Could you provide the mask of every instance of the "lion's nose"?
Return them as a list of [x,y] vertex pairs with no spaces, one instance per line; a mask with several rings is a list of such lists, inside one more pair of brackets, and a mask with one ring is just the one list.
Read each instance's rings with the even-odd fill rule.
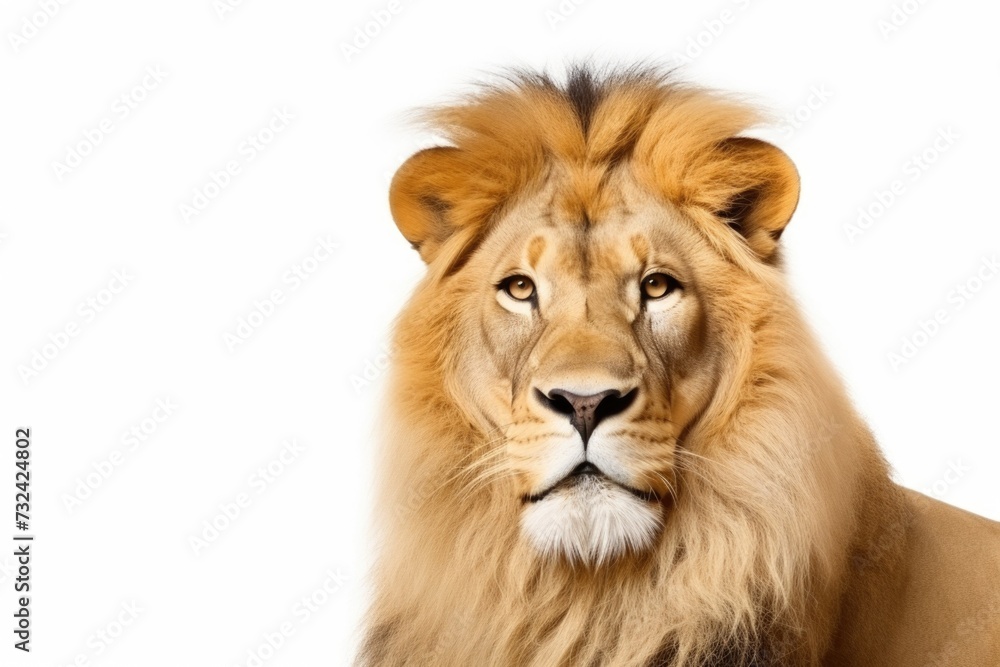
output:
[[539,401],[548,408],[558,413],[568,415],[572,426],[580,433],[585,447],[591,435],[599,422],[606,418],[624,411],[635,399],[638,389],[634,388],[624,394],[618,390],[611,389],[588,395],[579,395],[567,390],[555,388],[546,393],[535,389]]

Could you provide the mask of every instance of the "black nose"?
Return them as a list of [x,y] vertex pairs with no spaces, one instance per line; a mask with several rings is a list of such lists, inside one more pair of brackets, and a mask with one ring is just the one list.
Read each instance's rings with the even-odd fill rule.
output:
[[623,395],[619,390],[607,390],[594,394],[583,396],[561,389],[552,389],[546,394],[535,388],[536,395],[541,403],[557,413],[569,415],[571,424],[581,435],[585,447],[597,424],[605,418],[622,412],[630,406],[638,392],[636,388]]

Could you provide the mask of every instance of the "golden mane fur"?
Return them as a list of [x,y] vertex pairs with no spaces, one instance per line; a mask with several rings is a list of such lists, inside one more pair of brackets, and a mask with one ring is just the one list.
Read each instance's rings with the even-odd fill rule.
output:
[[[519,74],[424,116],[449,145],[420,152],[401,167],[393,184],[390,203],[397,225],[430,267],[398,320],[379,467],[378,519],[379,556],[359,664],[366,665],[831,665],[922,664],[930,649],[905,634],[884,640],[885,622],[901,599],[901,578],[911,577],[916,532],[945,509],[893,484],[877,445],[821,352],[784,284],[778,239],[798,200],[798,177],[783,153],[746,135],[763,117],[753,108],[716,93],[681,84],[648,69],[599,73],[580,67],[561,85],[543,75]],[[683,220],[688,263],[712,274],[701,295],[710,308],[706,358],[712,360],[711,387],[704,404],[676,436],[675,466],[661,531],[650,550],[627,553],[600,565],[568,561],[537,552],[520,531],[521,493],[507,467],[506,427],[480,408],[490,390],[478,383],[486,363],[476,361],[470,311],[460,306],[487,280],[472,260],[513,214],[558,173],[550,204],[560,217],[595,225],[622,205],[619,189],[609,187],[621,173]],[[1000,540],[996,525],[977,518],[974,532]],[[1000,569],[993,558],[982,576],[997,577]],[[987,641],[978,657],[998,648]]]

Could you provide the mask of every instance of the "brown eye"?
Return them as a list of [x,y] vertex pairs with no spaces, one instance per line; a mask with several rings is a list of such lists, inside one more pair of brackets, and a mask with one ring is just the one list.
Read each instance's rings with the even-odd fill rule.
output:
[[669,294],[679,287],[679,283],[674,278],[663,273],[655,273],[647,276],[642,280],[641,287],[643,296],[648,299],[659,299]]
[[515,275],[504,280],[501,284],[501,288],[511,297],[516,300],[523,301],[531,300],[535,293],[535,288],[534,284],[529,278],[519,275]]

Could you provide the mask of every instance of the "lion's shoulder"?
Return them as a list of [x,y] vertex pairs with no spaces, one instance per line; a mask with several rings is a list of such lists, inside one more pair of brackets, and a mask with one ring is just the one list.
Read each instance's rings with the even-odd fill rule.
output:
[[1000,523],[973,514],[911,490],[904,490],[906,502],[909,508],[904,549],[895,571],[885,573],[870,602],[884,616],[876,626],[879,635],[863,643],[871,653],[852,664],[885,666],[1000,665]]

